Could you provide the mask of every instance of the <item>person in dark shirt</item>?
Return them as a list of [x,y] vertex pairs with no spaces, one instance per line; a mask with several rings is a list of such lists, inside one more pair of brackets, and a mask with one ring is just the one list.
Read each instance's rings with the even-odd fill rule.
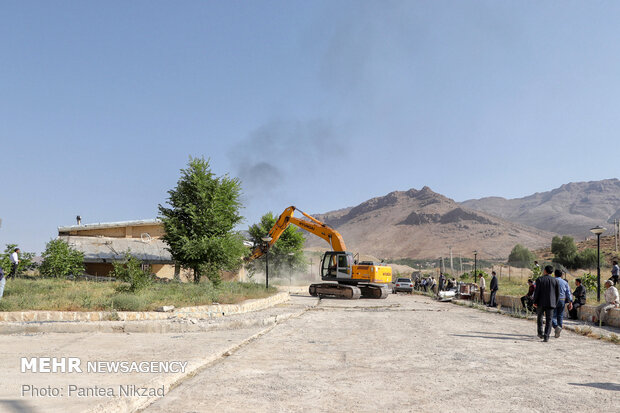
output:
[[495,271],[492,271],[492,278],[490,284],[490,296],[489,307],[497,307],[497,304],[495,299],[497,291],[498,291],[498,282]]
[[586,289],[582,284],[581,279],[575,279],[576,287],[574,291],[573,296],[572,309],[569,310],[569,314],[570,318],[575,320],[578,319],[578,308],[586,304]]
[[617,285],[619,280],[620,274],[620,266],[618,265],[618,261],[614,260],[613,263],[611,274],[611,278],[615,286],[616,285]]
[[[548,265],[544,267],[543,275],[536,280],[536,285],[534,293],[534,304],[537,310],[537,327],[538,337],[543,339],[544,342],[548,342],[552,326],[552,318],[555,307],[557,306],[560,295],[560,285],[557,279],[551,276],[554,270],[552,266]],[[545,327],[543,333],[543,313],[545,316]]]
[[521,297],[521,301],[523,308],[525,308],[533,312],[533,297],[535,289],[535,285],[532,279],[528,279],[527,284],[528,282],[529,288],[527,294]]

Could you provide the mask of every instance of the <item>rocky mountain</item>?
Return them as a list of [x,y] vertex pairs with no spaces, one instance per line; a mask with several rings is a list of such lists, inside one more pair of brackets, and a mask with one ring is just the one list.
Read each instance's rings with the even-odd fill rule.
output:
[[[478,250],[480,258],[495,258],[506,257],[515,244],[520,243],[532,249],[549,245],[553,234],[522,225],[509,222],[486,213],[473,210],[460,205],[452,200],[425,187],[420,190],[396,191],[384,196],[371,199],[357,206],[326,213],[315,217],[341,232],[349,251],[365,253],[387,258],[435,258],[441,256],[448,256],[451,245],[454,257],[463,256],[472,257],[474,250]],[[309,236],[307,240],[307,246],[325,250],[326,244],[320,238]]]
[[499,197],[490,197],[465,201],[459,204],[463,207],[488,213],[513,222],[534,227],[542,230],[581,237],[591,235],[588,230],[593,226],[602,225],[613,231],[613,226],[608,225],[620,217],[620,179],[608,179],[599,181],[569,183],[547,192],[537,193],[526,197],[514,199],[507,199]]

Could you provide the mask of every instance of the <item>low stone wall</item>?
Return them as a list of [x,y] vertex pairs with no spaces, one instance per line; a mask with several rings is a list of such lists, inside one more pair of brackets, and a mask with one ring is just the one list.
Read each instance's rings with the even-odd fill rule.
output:
[[[522,308],[520,297],[496,295],[496,301],[500,306],[510,308]],[[597,306],[585,305],[580,308],[578,314],[581,321],[592,321],[592,317],[596,315],[595,311]],[[620,308],[610,309],[607,314],[606,323],[611,326],[620,327]],[[488,304],[490,297],[490,293],[485,293],[485,299]],[[569,317],[567,311],[565,311],[565,317]]]
[[238,304],[216,304],[203,306],[187,307],[176,309],[170,312],[130,312],[126,311],[110,312],[105,311],[89,312],[38,311],[0,312],[0,322],[75,322],[104,321],[128,321],[161,320],[175,318],[212,318],[255,311],[270,307],[288,301],[289,297],[288,292],[281,292],[263,299],[247,300]]

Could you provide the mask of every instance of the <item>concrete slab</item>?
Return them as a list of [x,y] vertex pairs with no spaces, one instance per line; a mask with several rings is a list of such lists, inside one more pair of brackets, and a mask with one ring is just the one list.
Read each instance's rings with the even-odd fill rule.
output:
[[[120,412],[133,411],[159,397],[150,395],[132,394],[133,386],[141,393],[143,387],[149,391],[168,393],[174,385],[199,371],[210,363],[231,354],[239,347],[270,330],[277,322],[302,313],[306,308],[312,306],[318,300],[309,297],[294,304],[282,304],[270,309],[213,320],[187,320],[177,321],[180,332],[159,332],[155,329],[149,332],[95,332],[90,331],[71,334],[49,332],[23,333],[2,336],[0,351],[0,412],[51,412],[55,411],[72,412]],[[183,371],[157,373],[140,371],[98,373],[86,370],[87,362],[119,362],[136,363],[151,361],[164,363],[175,361],[186,363]],[[83,372],[65,372],[45,373],[28,371],[22,372],[20,359],[25,358],[29,361],[39,357],[78,358]],[[192,328],[200,329],[195,332],[184,331]],[[97,323],[81,323],[92,327]]]

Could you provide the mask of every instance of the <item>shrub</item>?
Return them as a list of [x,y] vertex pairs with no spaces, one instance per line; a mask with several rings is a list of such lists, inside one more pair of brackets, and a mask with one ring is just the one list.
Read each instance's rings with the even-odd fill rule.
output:
[[143,270],[141,262],[127,251],[125,254],[125,262],[116,263],[118,262],[113,263],[114,270],[110,274],[121,281],[128,282],[130,285],[129,290],[134,292],[142,289],[151,284],[152,280],[149,270]]
[[65,277],[82,273],[84,270],[84,254],[70,247],[68,243],[61,239],[56,239],[48,242],[45,250],[42,254],[43,261],[40,268],[41,274],[46,276]]
[[582,285],[585,287],[586,291],[590,291],[592,292],[597,290],[597,276],[593,274],[589,273],[584,273],[580,278],[582,282]]

